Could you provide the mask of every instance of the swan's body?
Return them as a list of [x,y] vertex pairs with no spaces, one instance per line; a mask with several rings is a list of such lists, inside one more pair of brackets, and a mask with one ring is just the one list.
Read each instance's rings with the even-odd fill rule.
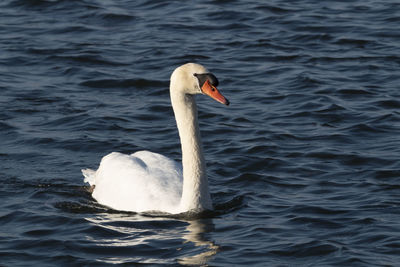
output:
[[171,76],[170,89],[171,100],[181,141],[183,170],[176,162],[159,154],[146,151],[142,151],[129,155],[113,152],[103,158],[97,171],[87,169],[82,171],[85,177],[85,181],[94,187],[92,196],[101,204],[119,210],[139,212],[150,211],[158,211],[172,213],[179,213],[189,211],[211,210],[213,208],[208,185],[208,180],[206,174],[206,166],[202,150],[202,146],[197,118],[197,109],[194,94],[204,93],[224,104],[230,104],[216,89],[218,82],[215,76],[210,73],[201,65],[189,63],[175,69]]

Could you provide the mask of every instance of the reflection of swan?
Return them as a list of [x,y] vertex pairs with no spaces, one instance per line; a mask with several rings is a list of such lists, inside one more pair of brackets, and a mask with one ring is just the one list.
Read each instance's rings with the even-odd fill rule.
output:
[[[214,226],[211,219],[194,220],[188,221],[162,217],[149,217],[136,214],[103,213],[85,218],[94,227],[85,238],[89,241],[85,246],[87,246],[100,253],[95,259],[100,262],[116,264],[138,264],[142,263],[151,264],[155,263],[169,265],[178,263],[182,265],[187,265],[202,266],[207,264],[218,251],[219,247],[205,237],[205,234],[214,230]],[[106,231],[99,231],[103,229]],[[105,250],[107,253],[103,254]]]
[[93,197],[100,203],[114,209],[139,212],[148,211],[159,211],[173,213],[185,212],[191,210],[199,211],[213,208],[209,192],[201,141],[197,118],[197,110],[194,95],[203,93],[226,105],[230,103],[217,91],[218,80],[202,66],[194,63],[189,63],[177,68],[172,74],[170,84],[170,95],[180,137],[182,150],[183,182],[181,169],[175,162],[159,154],[146,151],[142,151],[129,155],[113,152],[103,158],[97,171],[87,169],[83,171],[85,181],[94,186]]
[[188,232],[183,236],[188,242],[192,242],[196,247],[202,247],[206,249],[205,251],[189,256],[184,257],[178,260],[179,263],[183,265],[190,265],[201,266],[206,265],[209,260],[218,252],[219,247],[212,242],[204,238],[204,233],[208,232],[214,229],[211,220],[195,220],[193,221],[189,221],[189,225],[186,228]]

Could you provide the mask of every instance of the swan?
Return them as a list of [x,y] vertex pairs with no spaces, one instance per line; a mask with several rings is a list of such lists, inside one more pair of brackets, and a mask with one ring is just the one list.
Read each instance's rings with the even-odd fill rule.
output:
[[199,94],[205,94],[225,105],[229,105],[229,101],[217,90],[218,82],[217,78],[202,65],[193,63],[187,63],[175,69],[170,77],[170,97],[180,138],[182,155],[182,165],[160,154],[147,151],[139,151],[129,155],[113,152],[103,157],[97,170],[83,169],[84,182],[89,183],[92,189],[92,197],[99,203],[116,210],[138,212],[163,212],[175,214],[191,211],[198,212],[213,209],[206,172],[206,167],[198,123],[197,108],[194,95]]

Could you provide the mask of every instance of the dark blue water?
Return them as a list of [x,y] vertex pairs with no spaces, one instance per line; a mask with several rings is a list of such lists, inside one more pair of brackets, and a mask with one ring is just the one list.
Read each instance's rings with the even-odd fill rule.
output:
[[[172,265],[257,266],[400,266],[400,4],[397,0],[343,1],[233,1],[184,1],[4,0],[0,5],[0,266],[91,266],[128,263]],[[192,218],[163,218],[115,211],[96,204],[86,189],[80,168],[97,168],[102,156],[113,151],[128,153],[146,149],[180,160],[180,145],[168,93],[169,77],[174,68],[186,62],[202,63],[220,79],[220,91],[232,102],[227,108],[203,96],[197,97],[212,196],[217,211]]]

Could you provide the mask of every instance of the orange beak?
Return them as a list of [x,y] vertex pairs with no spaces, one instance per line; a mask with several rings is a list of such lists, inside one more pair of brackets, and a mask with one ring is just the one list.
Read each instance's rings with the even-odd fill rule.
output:
[[209,96],[215,100],[223,104],[228,105],[229,105],[229,101],[219,92],[217,88],[210,83],[209,80],[206,80],[201,89],[203,93]]

